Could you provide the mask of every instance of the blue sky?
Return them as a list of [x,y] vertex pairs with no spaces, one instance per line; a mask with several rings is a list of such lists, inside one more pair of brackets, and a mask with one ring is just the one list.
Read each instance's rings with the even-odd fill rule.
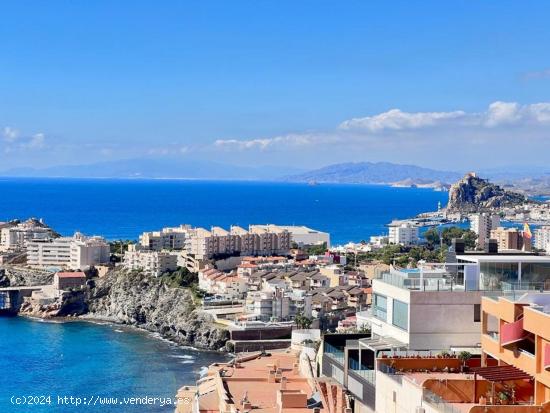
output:
[[266,164],[309,168],[342,161],[391,161],[451,169],[465,169],[526,163],[545,165],[550,144],[550,3],[544,1],[454,2],[276,1],[90,1],[7,1],[0,4],[0,158],[3,168],[83,163],[147,156],[209,159],[236,164]]

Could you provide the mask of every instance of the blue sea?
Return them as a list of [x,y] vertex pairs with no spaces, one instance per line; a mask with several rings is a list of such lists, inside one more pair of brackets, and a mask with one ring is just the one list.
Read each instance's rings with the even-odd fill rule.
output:
[[[447,194],[426,189],[395,188],[367,185],[319,185],[249,182],[215,182],[162,180],[0,179],[0,221],[17,218],[38,217],[62,234],[69,235],[78,230],[84,233],[102,235],[110,239],[136,239],[141,232],[184,223],[208,227],[264,223],[305,225],[331,233],[333,244],[356,241],[387,232],[385,225],[393,219],[410,217],[422,211],[436,210],[439,201],[445,206]],[[77,322],[55,324],[18,318],[0,318],[0,412],[73,412],[83,410],[107,412],[173,412],[173,406],[114,406],[98,408],[57,405],[57,396],[92,397],[173,397],[180,386],[194,383],[201,367],[220,359],[221,355],[178,348],[148,335],[114,326]],[[8,402],[11,396],[40,396],[51,395],[53,405],[15,407]]]
[[408,218],[420,212],[436,210],[439,201],[444,207],[447,201],[447,193],[425,189],[364,185],[338,185],[322,184],[313,186],[305,184],[255,182],[229,182],[166,180],[107,180],[85,179],[4,179],[0,180],[0,220],[31,217],[43,218],[45,222],[64,235],[71,235],[77,230],[90,235],[102,235],[109,239],[136,239],[141,232],[185,223],[208,228],[215,225],[224,227],[263,223],[304,225],[330,233],[332,245],[355,241],[368,240],[369,236],[387,232],[385,225],[393,219]]
[[[0,318],[0,413],[12,412],[31,413],[54,412],[59,413],[84,411],[97,412],[174,412],[174,405],[160,406],[162,402],[173,401],[178,388],[186,384],[194,384],[199,377],[201,368],[215,362],[227,360],[226,356],[220,354],[180,348],[145,333],[118,326],[93,324],[88,322],[73,322],[57,323],[34,321],[22,317]],[[124,398],[147,396],[159,398],[156,405],[100,405],[103,398],[118,398],[124,404]],[[21,400],[30,396],[50,396],[51,404],[33,405],[14,405],[11,401]],[[97,401],[95,406],[60,405],[57,398],[65,396]],[[36,401],[47,401],[45,397]]]

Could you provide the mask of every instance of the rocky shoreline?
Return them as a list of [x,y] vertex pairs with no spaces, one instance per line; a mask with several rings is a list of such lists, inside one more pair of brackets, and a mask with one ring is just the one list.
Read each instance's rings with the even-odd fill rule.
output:
[[225,349],[225,344],[228,339],[228,331],[221,326],[215,324],[212,316],[202,311],[194,302],[194,298],[189,289],[169,287],[159,279],[140,272],[111,271],[106,277],[92,280],[86,290],[66,292],[52,303],[36,303],[24,302],[19,311],[19,315],[49,319],[58,319],[90,321],[100,320],[116,324],[131,326],[148,332],[157,333],[163,338],[182,346],[190,346],[202,349],[219,351]]

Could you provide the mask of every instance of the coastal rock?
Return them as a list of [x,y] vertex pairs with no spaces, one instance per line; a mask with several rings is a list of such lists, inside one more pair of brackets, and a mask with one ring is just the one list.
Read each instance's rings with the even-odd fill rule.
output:
[[452,185],[449,191],[449,199],[447,207],[448,211],[473,212],[478,212],[497,208],[514,206],[523,204],[527,200],[525,196],[517,193],[507,191],[497,185],[491,183],[487,180],[478,177],[473,173],[468,173],[460,180]]
[[48,285],[52,283],[54,274],[50,271],[48,271],[17,266],[8,265],[3,268],[5,275],[9,281],[9,286],[23,286],[44,285]]
[[82,290],[80,291],[66,291],[61,294],[61,296],[49,299],[36,300],[28,299],[28,298],[24,300],[19,310],[19,314],[29,316],[42,318],[65,317],[76,316],[84,314],[89,310],[86,301],[86,291]]
[[228,338],[228,332],[219,326],[215,325],[211,316],[195,307],[193,294],[187,289],[167,287],[160,279],[141,272],[112,271],[105,277],[98,280],[94,288],[89,290],[87,301],[88,309],[87,317],[102,319],[134,326],[159,334],[163,337],[182,345],[190,345],[205,349],[217,350],[224,346]]

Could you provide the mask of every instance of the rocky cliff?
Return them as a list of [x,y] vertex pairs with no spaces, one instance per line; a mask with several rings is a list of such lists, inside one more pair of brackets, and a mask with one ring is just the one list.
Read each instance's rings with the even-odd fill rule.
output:
[[224,346],[228,338],[228,332],[214,323],[212,317],[208,314],[195,307],[194,300],[192,294],[188,289],[167,287],[160,279],[138,272],[116,271],[97,281],[95,286],[89,290],[87,301],[88,309],[86,317],[105,319],[138,327],[153,332],[157,332],[163,337],[182,345],[190,345],[206,349],[218,350]]
[[460,180],[451,186],[449,190],[449,199],[447,209],[451,211],[471,212],[475,212],[524,204],[526,200],[526,196],[516,193],[507,191],[497,185],[491,183],[487,180],[479,178],[474,174],[467,174]]

